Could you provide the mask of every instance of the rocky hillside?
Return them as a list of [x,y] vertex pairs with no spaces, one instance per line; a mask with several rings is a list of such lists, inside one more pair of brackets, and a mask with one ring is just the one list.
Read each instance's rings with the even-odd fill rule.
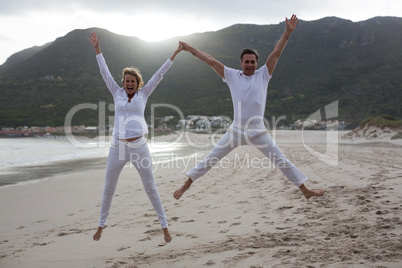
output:
[[[212,55],[229,67],[240,68],[239,57],[240,49],[251,46],[259,51],[262,65],[285,29],[285,23],[274,25],[261,25],[239,24],[214,32],[201,33],[169,39],[161,42],[147,43],[135,37],[117,35],[104,29],[75,30],[41,47],[36,47],[19,52],[9,58],[0,68],[0,126],[41,125],[63,125],[68,112],[77,105],[88,103],[99,105],[104,102],[106,108],[113,100],[99,73],[93,49],[88,41],[89,34],[95,30],[102,36],[101,47],[110,69],[117,81],[121,80],[121,70],[125,67],[134,65],[140,68],[146,82],[176,48],[178,40],[183,40]],[[330,17],[315,21],[301,21],[281,57],[269,86],[265,118],[287,116],[281,122],[289,124],[304,118],[338,100],[339,106],[338,119],[358,123],[365,118],[384,115],[402,118],[402,34],[402,18],[388,17],[378,17],[357,23],[337,18]],[[148,117],[151,103],[165,103],[176,106],[186,115],[195,114],[232,116],[232,104],[228,88],[211,68],[188,53],[181,53],[154,93],[150,97],[146,112]],[[98,124],[99,110],[88,109],[74,115],[73,123],[91,125]],[[158,109],[157,115],[178,115],[173,109]],[[113,115],[112,111],[106,110],[106,116]]]

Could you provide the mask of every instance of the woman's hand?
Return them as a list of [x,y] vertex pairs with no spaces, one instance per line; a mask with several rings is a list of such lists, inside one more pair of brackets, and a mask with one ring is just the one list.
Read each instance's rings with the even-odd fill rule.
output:
[[93,47],[94,47],[96,54],[100,54],[101,53],[99,44],[100,40],[100,36],[98,37],[96,33],[92,33],[90,36],[89,40]]

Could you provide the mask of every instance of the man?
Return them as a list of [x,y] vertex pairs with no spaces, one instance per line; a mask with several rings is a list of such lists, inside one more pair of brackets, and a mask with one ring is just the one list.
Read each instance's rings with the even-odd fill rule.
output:
[[202,162],[185,174],[190,178],[179,189],[174,192],[174,198],[179,199],[190,187],[193,182],[208,171],[227,154],[235,148],[241,145],[247,144],[256,147],[278,167],[292,183],[296,185],[303,193],[307,199],[313,196],[320,196],[324,195],[324,191],[320,190],[309,190],[304,183],[308,178],[284,156],[268,133],[263,122],[267,93],[268,84],[279,58],[289,39],[291,34],[299,22],[296,15],[293,15],[289,21],[286,17],[286,30],[265,63],[261,68],[257,69],[258,61],[258,56],[257,52],[251,49],[244,49],[240,55],[242,71],[229,68],[208,54],[197,49],[184,42],[180,42],[184,50],[189,52],[204,62],[210,65],[223,79],[228,84],[231,93],[234,110],[234,118],[233,123],[225,134],[214,148]]

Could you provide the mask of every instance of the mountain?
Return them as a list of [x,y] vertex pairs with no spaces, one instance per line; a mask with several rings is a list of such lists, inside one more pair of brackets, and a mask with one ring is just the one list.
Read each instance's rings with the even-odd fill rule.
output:
[[[73,124],[98,125],[99,113],[109,124],[113,111],[109,106],[113,101],[99,73],[93,49],[88,39],[91,32],[97,32],[101,37],[101,48],[110,69],[117,82],[121,81],[121,70],[127,66],[138,66],[146,82],[171,54],[177,46],[178,40],[182,40],[210,54],[229,67],[240,69],[239,53],[243,47],[254,47],[260,54],[259,67],[263,64],[286,28],[283,22],[276,25],[237,24],[218,31],[193,34],[153,43],[148,43],[135,37],[118,35],[103,29],[95,28],[73,31],[41,47],[33,47],[12,55],[0,68],[0,126],[39,125],[63,125],[68,112],[77,105],[88,107],[73,114]],[[287,119],[280,121],[289,123],[302,119],[334,102],[339,100],[339,119],[358,123],[364,118],[385,115],[402,118],[402,36],[397,32],[402,32],[402,18],[390,17],[377,17],[361,22],[354,22],[333,17],[328,17],[315,21],[300,21],[281,56],[269,85],[265,117],[269,119],[285,115]],[[148,101],[146,116],[150,115],[151,104],[169,104],[178,107],[184,114],[227,115],[232,117],[233,109],[228,87],[211,68],[185,51],[177,56],[173,65]],[[171,108],[156,108],[157,115],[179,115]],[[107,110],[103,114],[102,106]]]

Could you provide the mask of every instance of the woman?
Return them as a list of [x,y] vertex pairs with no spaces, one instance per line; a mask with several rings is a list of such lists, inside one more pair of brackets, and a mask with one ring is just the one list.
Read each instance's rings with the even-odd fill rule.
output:
[[135,166],[140,175],[145,190],[156,212],[164,233],[164,240],[168,243],[173,239],[169,233],[166,215],[157,189],[152,169],[152,160],[144,135],[148,133],[148,129],[144,117],[144,111],[146,104],[148,98],[161,80],[166,72],[171,66],[175,57],[182,49],[181,45],[174,51],[172,55],[152,77],[146,85],[142,87],[144,83],[138,70],[134,68],[125,68],[123,71],[123,89],[115,82],[107,66],[99,45],[100,37],[97,37],[96,33],[92,33],[89,39],[95,50],[97,60],[101,74],[109,90],[113,96],[115,107],[115,118],[113,135],[108,157],[107,162],[105,184],[102,201],[100,215],[99,226],[96,232],[93,236],[94,241],[98,241],[101,237],[103,229],[106,228],[106,222],[119,176],[125,164],[129,161]]

